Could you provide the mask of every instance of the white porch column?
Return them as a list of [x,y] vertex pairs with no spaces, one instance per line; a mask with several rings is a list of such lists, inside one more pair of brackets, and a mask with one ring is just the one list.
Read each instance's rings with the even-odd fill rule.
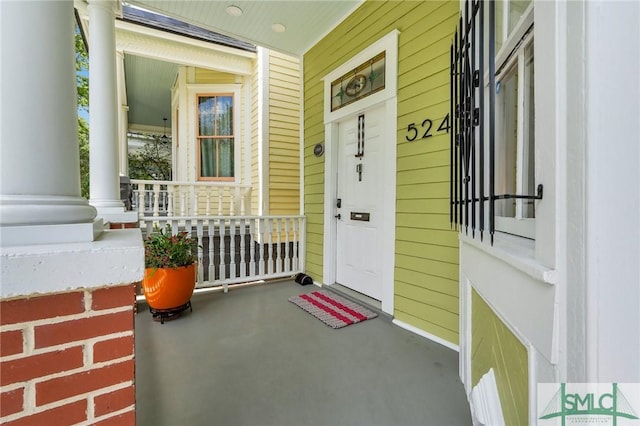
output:
[[39,2],[1,2],[0,7],[1,106],[0,139],[0,229],[2,246],[65,242],[92,241],[99,230],[97,226],[94,233],[95,209],[80,197],[79,162],[74,47],[74,24],[73,1]]
[[116,53],[117,67],[118,106],[119,108],[118,124],[119,140],[119,171],[120,175],[128,176],[128,140],[127,136],[128,128],[128,107],[126,90],[126,86],[124,62],[124,52],[119,51]]
[[119,140],[118,119],[119,109],[116,70],[115,29],[115,13],[118,3],[111,0],[89,0],[88,6],[89,18],[89,83],[90,135],[90,203],[98,210],[98,216],[109,222],[136,222],[135,212],[125,212],[120,196],[119,185],[119,157],[118,152]]
[[638,77],[640,66],[640,30],[637,24],[640,17],[640,4],[636,2],[610,2],[602,0],[584,2],[585,17],[584,84],[584,139],[568,134],[574,144],[583,144],[585,155],[584,211],[580,212],[585,222],[585,266],[587,273],[585,282],[575,284],[585,291],[584,328],[585,336],[586,382],[640,382],[640,269],[638,262],[640,254],[640,172],[638,168],[640,129],[640,81]]
[[[59,322],[90,330],[77,336],[67,336],[77,347],[90,346],[97,340],[113,339],[113,327],[106,323],[113,315],[102,315],[106,306],[98,301],[107,299],[106,308],[121,308],[117,316],[124,319],[126,325],[117,330],[132,337],[134,324],[133,297],[135,284],[144,277],[144,251],[140,229],[102,231],[102,221],[95,221],[96,209],[80,196],[80,184],[74,48],[74,10],[72,1],[39,1],[0,1],[0,288],[3,370],[5,358],[5,329],[18,330],[15,350],[9,352],[14,358],[11,364],[33,359],[33,321]],[[4,379],[0,385],[3,406],[0,423],[19,423],[58,424],[61,420],[58,408],[64,409],[66,418],[87,424],[114,420],[113,413],[105,410],[101,413],[86,409],[94,397],[112,394],[113,386],[132,385],[134,378],[127,357],[123,363],[114,366],[124,373],[93,387],[91,394],[83,394],[82,388],[72,395],[79,403],[53,402],[47,406],[36,402],[43,394],[39,387],[50,371]],[[56,371],[73,381],[102,367],[90,361],[70,367],[61,366]],[[46,343],[37,345],[37,356],[58,357],[59,342]],[[5,410],[5,396],[17,389],[18,404],[10,403],[14,409]],[[127,416],[135,409],[133,398],[127,399]],[[129,344],[126,355],[135,357],[135,348]]]

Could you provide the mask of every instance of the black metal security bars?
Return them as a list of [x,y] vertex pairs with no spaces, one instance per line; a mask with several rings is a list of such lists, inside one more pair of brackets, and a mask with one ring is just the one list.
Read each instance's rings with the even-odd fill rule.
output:
[[485,214],[484,203],[487,199],[484,193],[484,92],[481,84],[484,74],[484,3],[478,0],[465,3],[450,51],[450,115],[453,119],[450,139],[450,221],[461,227],[467,232],[470,224],[474,237],[477,224],[481,237],[484,230]]
[[[485,2],[481,0],[467,0],[461,13],[460,21],[450,48],[450,115],[453,119],[450,134],[450,223],[467,234],[470,226],[473,238],[477,227],[482,241],[487,212],[488,214],[488,226],[492,245],[495,231],[495,201],[501,199],[542,199],[542,185],[538,185],[537,195],[495,195],[495,1],[488,1],[488,43],[485,43]],[[488,90],[489,94],[487,126],[488,148],[489,159],[488,170],[485,170],[485,110],[484,87],[485,61],[488,67]],[[488,61],[485,60],[485,47],[488,47]],[[484,183],[488,174],[488,188]],[[488,213],[484,208],[488,202]]]

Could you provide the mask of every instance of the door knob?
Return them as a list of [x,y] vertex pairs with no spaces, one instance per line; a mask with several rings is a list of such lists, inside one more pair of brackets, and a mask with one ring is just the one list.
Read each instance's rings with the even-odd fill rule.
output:
[[341,219],[341,214],[338,214],[334,216],[335,218],[340,219]]

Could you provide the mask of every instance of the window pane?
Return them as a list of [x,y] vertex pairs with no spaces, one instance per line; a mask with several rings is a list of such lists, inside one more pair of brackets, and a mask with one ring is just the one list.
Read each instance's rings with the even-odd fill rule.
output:
[[[534,96],[534,65],[533,42],[525,50],[524,61],[524,107],[524,158],[522,174],[523,174],[523,187],[526,192],[531,195],[536,193],[535,176],[535,119]],[[525,200],[522,214],[524,218],[535,218],[535,213],[534,208],[535,204],[534,200]]]
[[496,1],[495,4],[495,52],[497,53],[500,49],[503,43],[504,33],[503,35],[504,27],[503,23],[504,19],[504,13],[505,5],[503,1]]
[[206,97],[198,97],[198,135],[203,136],[214,136],[214,115],[215,97]]
[[200,177],[216,177],[216,139],[200,139]]
[[198,131],[200,136],[229,136],[233,135],[233,96],[198,96]]
[[233,135],[233,96],[218,96],[216,99],[216,131],[215,135],[220,136],[229,136]]
[[234,141],[232,138],[219,139],[219,177],[234,177]]
[[[518,77],[516,67],[496,83],[496,122],[495,145],[495,194],[516,194],[517,123]],[[496,216],[515,217],[515,199],[508,199],[496,201]]]
[[530,4],[532,0],[512,0],[508,1],[495,1],[495,51],[498,52],[502,46],[509,37],[515,28],[517,24]]
[[531,0],[510,0],[509,5],[508,26],[509,34],[511,33],[531,2]]

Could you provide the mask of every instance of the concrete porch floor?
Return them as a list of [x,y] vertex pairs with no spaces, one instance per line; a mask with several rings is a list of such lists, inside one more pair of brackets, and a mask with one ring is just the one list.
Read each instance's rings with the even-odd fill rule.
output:
[[400,328],[382,316],[338,330],[332,329],[288,301],[288,297],[318,289],[311,285],[304,287],[290,281],[229,290],[228,295],[221,292],[193,295],[193,312],[162,325],[153,321],[145,303],[140,305],[135,321],[136,368],[136,413],[138,426],[309,425],[422,425],[471,425],[469,409],[463,387],[458,377],[458,356],[456,352]]

